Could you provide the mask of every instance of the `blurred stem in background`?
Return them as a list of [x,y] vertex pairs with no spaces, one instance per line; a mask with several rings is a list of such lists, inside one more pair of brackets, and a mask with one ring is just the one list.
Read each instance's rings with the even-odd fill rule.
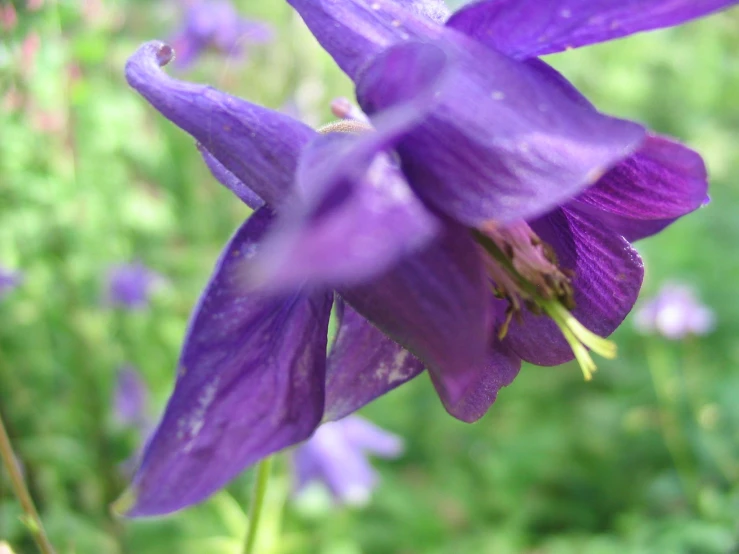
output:
[[679,384],[680,378],[676,360],[669,354],[669,350],[659,341],[652,340],[647,342],[646,351],[646,360],[653,384],[658,405],[660,424],[662,428],[665,444],[671,456],[684,491],[687,503],[696,511],[699,507],[699,485],[696,480],[696,461],[685,433],[681,424],[680,417],[684,386]]
[[4,424],[2,415],[0,412],[0,457],[8,472],[11,485],[25,515],[25,523],[38,547],[43,554],[54,554],[54,549],[47,536],[26,484]]
[[244,546],[243,554],[254,554],[259,527],[260,520],[268,487],[270,475],[272,468],[272,457],[268,457],[258,464],[256,476],[249,514],[248,526]]

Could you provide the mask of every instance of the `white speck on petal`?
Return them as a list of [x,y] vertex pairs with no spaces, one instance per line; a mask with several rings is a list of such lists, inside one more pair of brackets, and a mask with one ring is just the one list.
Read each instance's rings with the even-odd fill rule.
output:
[[217,377],[205,386],[198,397],[196,406],[192,412],[188,415],[183,416],[178,420],[177,427],[177,437],[180,441],[185,439],[189,442],[183,448],[184,452],[188,452],[193,448],[195,441],[203,427],[205,423],[205,416],[217,393],[220,377]]

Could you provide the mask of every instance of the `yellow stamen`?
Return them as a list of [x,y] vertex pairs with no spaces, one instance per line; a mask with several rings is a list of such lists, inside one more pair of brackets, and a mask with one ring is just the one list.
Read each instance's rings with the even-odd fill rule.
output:
[[588,350],[592,351],[603,357],[611,359],[616,357],[617,349],[614,343],[597,335],[586,328],[559,302],[555,300],[542,300],[539,304],[560,329],[571,348],[582,370],[585,380],[590,380],[597,367],[593,361]]

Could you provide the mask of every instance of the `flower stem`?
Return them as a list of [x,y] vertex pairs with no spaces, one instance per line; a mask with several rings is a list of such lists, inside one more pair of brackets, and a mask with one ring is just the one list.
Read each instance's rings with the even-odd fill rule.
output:
[[264,503],[272,465],[272,458],[268,457],[257,465],[257,474],[250,506],[248,527],[244,547],[243,554],[254,554],[260,519]]
[[696,462],[689,443],[679,420],[679,401],[676,397],[678,393],[672,390],[676,376],[671,374],[672,369],[675,365],[674,361],[667,358],[665,350],[661,347],[655,347],[654,343],[650,343],[646,350],[646,358],[655,393],[660,422],[662,428],[665,445],[671,457],[688,505],[696,511],[699,507],[699,494],[698,485],[694,476],[696,472]]
[[25,523],[38,547],[43,554],[54,554],[54,549],[46,534],[39,516],[18,465],[16,457],[0,414],[0,458],[7,469],[14,492],[18,499],[25,516]]

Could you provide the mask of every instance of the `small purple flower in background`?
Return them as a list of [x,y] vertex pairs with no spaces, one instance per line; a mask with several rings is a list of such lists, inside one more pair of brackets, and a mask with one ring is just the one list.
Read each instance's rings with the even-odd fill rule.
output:
[[[439,0],[290,0],[324,47],[357,84],[357,97],[371,124],[353,119],[351,107],[338,102],[332,108],[346,120],[317,131],[290,117],[208,87],[171,78],[160,69],[174,57],[172,47],[160,42],[145,43],[126,63],[127,82],[165,116],[193,136],[212,174],[255,211],[227,243],[191,318],[181,355],[175,388],[162,419],[145,452],[124,509],[132,516],[164,514],[205,499],[252,463],[309,437],[321,423],[338,420],[427,370],[447,412],[464,421],[479,420],[518,373],[522,360],[546,366],[578,359],[587,378],[595,368],[589,351],[615,356],[615,346],[603,338],[617,329],[636,301],[643,275],[641,259],[629,242],[653,235],[706,201],[707,177],[701,156],[673,140],[649,133],[638,124],[600,114],[568,81],[536,56],[684,22],[737,2],[696,3],[692,0],[482,0],[460,9],[452,18]],[[334,301],[340,314],[337,339],[326,357],[328,321]],[[260,278],[271,291],[249,289],[246,278]]]
[[296,448],[293,453],[293,467],[295,478],[295,488],[298,493],[310,483],[316,481],[325,485],[338,503],[356,506],[365,505],[369,500],[372,492],[378,481],[378,476],[367,457],[371,454],[390,459],[399,457],[403,450],[403,441],[399,437],[384,430],[358,416],[349,416],[338,421],[322,424],[307,441]]
[[151,296],[155,289],[166,282],[165,278],[139,262],[114,265],[109,267],[106,278],[105,302],[109,305],[129,309],[138,309],[147,307]]
[[19,272],[0,267],[0,298],[20,285],[23,280],[23,275]]
[[678,283],[667,283],[662,287],[657,295],[640,306],[635,314],[634,323],[637,330],[643,334],[659,334],[671,340],[679,340],[691,335],[704,335],[709,333],[715,328],[715,315],[711,309],[699,301],[693,288],[687,285]]
[[149,395],[147,387],[138,371],[133,366],[125,365],[118,369],[115,384],[113,404],[113,415],[115,422],[124,427],[136,428],[143,436],[152,428],[149,412]]
[[235,7],[230,0],[191,0],[187,5],[182,27],[171,40],[177,52],[175,66],[180,69],[188,68],[204,51],[210,48],[227,55],[237,57],[243,54],[245,45],[266,43],[273,39],[273,30],[269,25],[240,17]]

